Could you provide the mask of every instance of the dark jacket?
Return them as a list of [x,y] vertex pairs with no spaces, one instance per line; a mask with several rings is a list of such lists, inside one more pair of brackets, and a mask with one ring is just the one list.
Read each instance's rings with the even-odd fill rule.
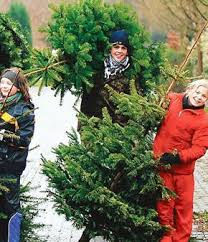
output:
[[130,87],[129,85],[130,83],[127,77],[122,73],[120,74],[116,74],[118,75],[112,77],[108,80],[105,80],[102,75],[102,78],[101,76],[96,78],[97,81],[95,82],[94,87],[90,90],[89,94],[84,88],[81,105],[81,112],[82,112],[89,117],[95,116],[96,117],[102,118],[102,108],[106,106],[111,117],[113,122],[123,122],[124,117],[115,113],[116,108],[114,103],[110,100],[110,96],[108,91],[106,87],[104,86],[107,84],[114,90],[119,93],[123,92],[124,93],[129,94],[130,92]]
[[19,139],[4,137],[2,141],[0,141],[0,174],[12,174],[21,175],[21,174],[25,168],[26,164],[26,160],[28,155],[28,148],[32,137],[34,132],[34,106],[31,102],[27,102],[20,100],[19,102],[8,107],[4,110],[10,115],[16,118],[18,124],[18,128],[13,124],[6,122],[0,116],[0,131],[5,129],[5,133],[11,132],[20,137]]

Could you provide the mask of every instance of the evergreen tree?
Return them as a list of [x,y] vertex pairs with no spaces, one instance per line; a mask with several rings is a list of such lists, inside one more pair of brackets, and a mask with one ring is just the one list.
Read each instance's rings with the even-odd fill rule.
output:
[[[89,90],[93,86],[97,77],[97,73],[103,73],[103,61],[108,54],[109,50],[109,38],[112,32],[117,29],[124,29],[128,30],[131,49],[130,52],[132,63],[126,74],[130,80],[138,78],[144,90],[148,90],[152,89],[152,83],[161,83],[160,67],[164,65],[163,51],[162,47],[156,44],[152,44],[149,34],[143,28],[138,21],[138,17],[133,9],[126,5],[119,4],[113,5],[106,4],[99,0],[86,0],[76,4],[63,4],[59,6],[50,5],[53,12],[52,18],[45,30],[49,44],[53,49],[58,51],[58,59],[54,60],[51,54],[46,50],[36,52],[33,54],[32,67],[32,71],[37,70],[37,75],[31,75],[35,82],[41,81],[42,85],[50,85],[58,93],[60,92],[62,98],[67,90],[77,93],[81,93],[84,85]],[[61,65],[52,66],[57,60],[61,62]],[[42,71],[45,66],[45,71],[41,74],[38,70]]]
[[6,68],[8,68],[12,66],[16,66],[21,68],[26,70],[29,66],[30,49],[29,48],[26,41],[23,33],[18,24],[14,23],[9,17],[4,14],[0,14],[0,43],[1,41],[0,50],[0,71],[1,71]]
[[[40,202],[40,200],[30,195],[29,192],[30,188],[28,183],[27,185],[23,186],[21,186],[20,193],[20,199],[22,204],[21,211],[21,212],[23,216],[21,232],[21,242],[34,242],[36,241],[41,242],[45,242],[45,238],[40,238],[37,233],[37,229],[41,229],[44,225],[39,223],[36,223],[34,220],[38,213],[38,205]],[[4,183],[13,182],[15,181],[13,179],[9,179],[1,178],[0,181],[0,196],[2,195],[1,194],[8,191],[8,189],[5,185]],[[6,215],[0,211],[0,219],[2,218],[6,219]]]
[[22,31],[26,37],[27,40],[30,45],[32,45],[32,33],[31,29],[30,20],[28,13],[25,7],[22,3],[14,2],[12,2],[9,8],[8,13],[9,17],[20,24]]
[[[12,21],[8,16],[4,14],[0,14],[0,43],[1,41],[0,50],[0,71],[11,66],[15,66],[19,67],[23,69],[27,69],[29,65],[30,49],[27,44],[27,42],[21,29],[18,24]],[[24,200],[23,205],[23,216],[24,216],[22,232],[22,241],[41,241],[41,239],[36,235],[35,230],[41,226],[41,225],[34,223],[34,217],[37,213],[37,210],[35,206],[35,201],[29,196],[25,196],[25,192],[28,188],[24,187],[22,190],[22,199]],[[7,191],[7,188],[4,184],[5,180],[0,178],[0,194]],[[0,217],[5,215],[1,213]]]
[[[69,145],[60,144],[55,150],[57,161],[44,161],[43,172],[49,177],[49,185],[52,189],[56,206],[58,212],[65,215],[68,220],[72,220],[78,228],[85,228],[80,241],[88,241],[99,234],[110,241],[157,241],[162,233],[162,229],[157,220],[157,214],[155,210],[155,203],[157,198],[168,194],[156,173],[157,163],[152,156],[152,136],[164,113],[162,109],[156,104],[156,100],[149,101],[156,96],[150,94],[145,97],[140,96],[132,85],[132,91],[131,95],[116,92],[108,87],[112,100],[117,107],[117,112],[126,117],[129,122],[124,125],[113,122],[106,109],[103,110],[103,120],[93,117],[89,119],[81,114],[81,120],[80,142],[76,132],[69,134]],[[126,74],[129,79],[139,78],[143,88],[147,93],[162,81],[160,68],[164,65],[164,61],[161,47],[152,44],[148,35],[138,22],[135,12],[125,5],[108,5],[99,0],[86,0],[77,4],[53,6],[54,14],[46,30],[48,34],[48,39],[53,49],[58,50],[58,54],[55,58],[50,50],[36,51],[33,56],[33,75],[36,81],[41,81],[41,86],[49,84],[55,89],[56,93],[61,92],[61,98],[67,90],[77,93],[82,92],[83,85],[89,89],[93,86],[98,73],[103,73],[103,61],[108,53],[109,45],[109,37],[112,31],[118,29],[124,29],[128,30],[131,49],[131,66]]]
[[33,197],[31,194],[31,189],[28,183],[27,185],[23,186],[21,186],[21,195],[20,197],[22,205],[21,209],[21,213],[23,214],[22,226],[21,231],[21,242],[37,242],[35,241],[42,242],[46,242],[45,238],[40,237],[37,233],[37,230],[40,230],[45,225],[35,222],[35,219],[39,212],[38,210],[38,206],[42,201],[38,198]]
[[95,236],[100,235],[111,241],[138,241],[142,242],[157,241],[160,237],[162,229],[157,220],[157,214],[155,210],[155,203],[157,198],[168,194],[162,185],[156,171],[158,163],[152,158],[152,143],[153,133],[164,114],[164,110],[154,103],[139,95],[132,84],[132,91],[131,95],[123,94],[119,94],[110,89],[113,101],[117,104],[118,112],[129,118],[128,124],[124,126],[112,122],[111,118],[105,108],[103,111],[103,120],[93,117],[89,119],[82,115],[81,122],[80,143],[76,132],[69,134],[69,145],[61,144],[54,150],[58,158],[54,161],[50,161],[44,160],[43,172],[48,176],[50,186],[54,195],[54,199],[57,211],[66,216],[67,220],[72,220],[77,228],[85,228],[82,236],[79,241],[88,241]]

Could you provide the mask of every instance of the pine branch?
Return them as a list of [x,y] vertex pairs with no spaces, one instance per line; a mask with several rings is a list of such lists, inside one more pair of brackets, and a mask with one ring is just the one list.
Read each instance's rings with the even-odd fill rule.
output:
[[42,68],[36,69],[38,70],[32,71],[30,72],[25,74],[25,77],[32,76],[30,75],[36,74],[40,72],[42,72],[46,71],[51,68],[57,66],[61,64],[63,64],[67,62],[66,60],[62,60],[62,61],[57,62],[50,65],[48,65]]
[[8,132],[8,131],[4,133],[1,133],[2,136],[6,138],[12,139],[16,139],[19,140],[20,138],[21,137],[16,135],[12,132]]

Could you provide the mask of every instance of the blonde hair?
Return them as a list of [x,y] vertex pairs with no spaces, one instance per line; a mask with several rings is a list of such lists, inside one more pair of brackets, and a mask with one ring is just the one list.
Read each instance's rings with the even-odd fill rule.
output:
[[205,87],[207,90],[208,92],[208,80],[206,79],[198,79],[200,80],[196,80],[190,83],[187,87],[185,92],[187,93],[188,92],[191,90],[196,89],[201,86]]

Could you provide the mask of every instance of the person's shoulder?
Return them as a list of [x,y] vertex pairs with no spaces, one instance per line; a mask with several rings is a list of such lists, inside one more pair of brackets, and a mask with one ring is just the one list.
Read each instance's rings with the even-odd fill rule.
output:
[[17,102],[14,108],[15,111],[14,111],[16,115],[21,115],[26,112],[30,112],[35,108],[33,103],[30,101],[26,101],[22,100],[18,102]]
[[180,98],[184,96],[184,93],[183,93],[169,92],[167,96],[170,98]]
[[167,97],[171,102],[176,101],[181,101],[183,99],[184,93],[180,93],[170,92],[167,96]]

